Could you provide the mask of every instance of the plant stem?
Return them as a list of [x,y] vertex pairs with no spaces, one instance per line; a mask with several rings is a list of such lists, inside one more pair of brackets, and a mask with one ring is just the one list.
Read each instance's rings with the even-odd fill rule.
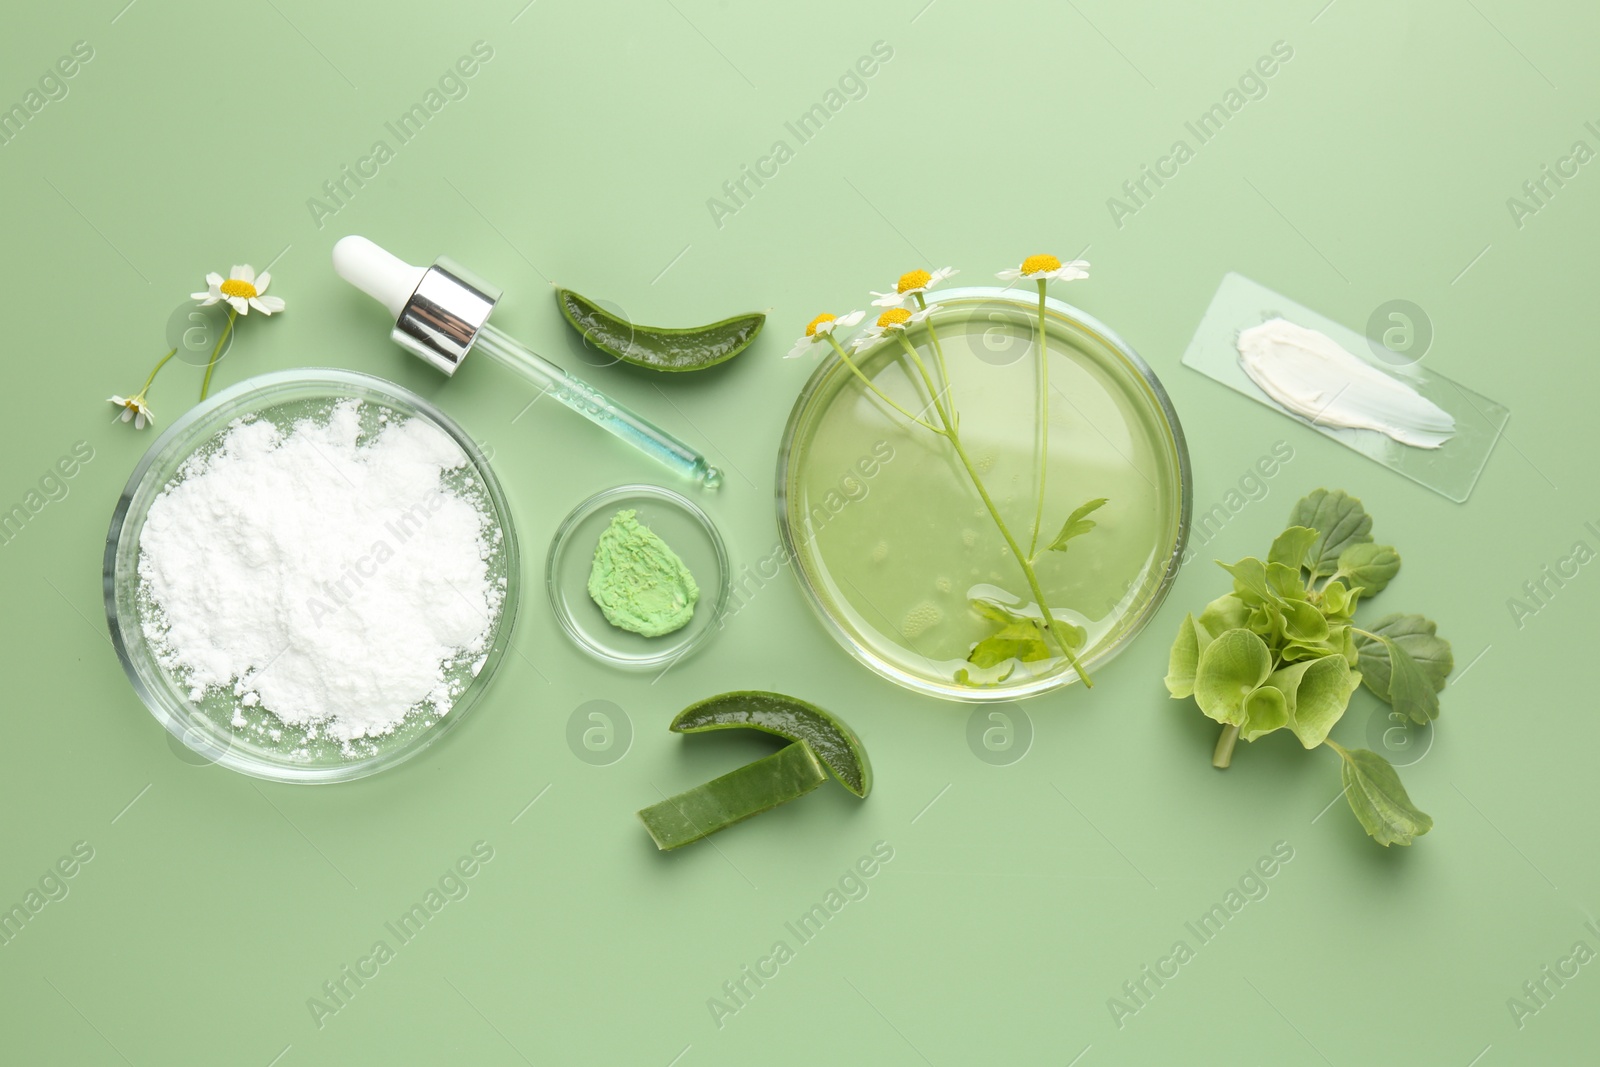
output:
[[1219,737],[1213,755],[1213,766],[1219,769],[1226,769],[1230,766],[1232,756],[1238,737],[1240,728],[1235,725],[1225,725]]
[[232,332],[237,313],[234,309],[230,307],[226,324],[213,351],[206,367],[201,387],[199,399],[203,401],[207,395],[214,368],[219,359],[223,346]]
[[1034,559],[1041,525],[1045,494],[1046,474],[1049,459],[1048,442],[1048,419],[1049,409],[1047,341],[1045,330],[1046,290],[1047,282],[1042,279],[1038,281],[1039,347],[1038,376],[1038,434],[1039,442],[1038,491],[1030,538],[1029,559]]
[[[929,336],[932,342],[939,369],[940,377],[944,387],[943,395],[947,406],[946,413],[954,417],[953,398],[950,394],[951,382],[942,348],[931,317],[927,321]],[[926,310],[927,304],[924,294],[919,292],[914,295],[920,310]],[[937,394],[934,401],[938,402]]]
[[167,362],[175,356],[178,348],[174,348],[161,358],[150,373],[139,392],[135,395],[135,399],[142,401],[147,391],[157,375]]
[[[1068,661],[1088,688],[1092,688],[1093,683],[1072,651],[1071,644],[1061,625],[1049,607],[1032,566],[1006,525],[962,443],[958,431],[951,420],[940,410],[941,418],[945,420],[945,433],[1000,533],[1016,558],[1049,630]],[[933,383],[921,358],[902,331],[896,331],[901,343],[917,368],[929,389],[933,390]]]
[[869,379],[865,375],[830,332],[826,337],[842,361],[869,390],[908,419],[934,433],[943,435],[944,431],[909,411],[890,398]]

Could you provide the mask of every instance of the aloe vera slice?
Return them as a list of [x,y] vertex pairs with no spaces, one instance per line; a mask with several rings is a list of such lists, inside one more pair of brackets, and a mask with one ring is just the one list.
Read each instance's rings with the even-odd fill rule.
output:
[[774,754],[637,812],[659,850],[672,850],[694,842],[738,822],[810,792],[828,779],[828,773],[805,742],[793,742]]
[[752,728],[807,745],[845,787],[859,797],[865,798],[872,787],[872,770],[864,748],[853,730],[830,713],[803,700],[767,691],[736,691],[708,698],[690,706],[676,716],[669,728],[675,732],[693,733],[736,728]]
[[703,326],[680,328],[642,326],[608,312],[593,302],[570,290],[557,288],[556,296],[563,315],[588,343],[618,360],[668,373],[701,370],[732,358],[751,344],[762,329],[766,316],[759,312],[736,316]]

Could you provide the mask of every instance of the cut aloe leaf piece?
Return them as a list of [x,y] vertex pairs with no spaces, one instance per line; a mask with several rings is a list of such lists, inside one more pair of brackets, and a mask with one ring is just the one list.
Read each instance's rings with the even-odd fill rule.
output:
[[708,698],[690,706],[676,716],[670,727],[674,732],[693,733],[736,728],[751,728],[807,745],[842,784],[858,797],[866,798],[872,787],[872,771],[865,749],[852,729],[826,710],[799,699],[767,691],[736,691]]
[[828,779],[828,773],[807,744],[795,741],[774,754],[637,812],[659,850],[672,850],[694,842],[720,830],[810,792]]
[[763,327],[766,315],[758,312],[740,315],[702,326],[682,328],[642,326],[607,311],[588,299],[570,290],[557,288],[556,295],[562,314],[587,343],[615,358],[638,366],[669,372],[695,371],[721,363],[740,353],[753,342]]

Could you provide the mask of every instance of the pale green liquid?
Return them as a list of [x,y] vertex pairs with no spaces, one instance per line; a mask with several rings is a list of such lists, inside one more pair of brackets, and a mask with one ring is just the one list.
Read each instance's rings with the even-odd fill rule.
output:
[[[1016,562],[949,443],[895,414],[845,370],[831,377],[812,403],[790,459],[789,515],[804,572],[836,622],[890,672],[951,687],[974,642],[994,633],[995,625],[973,612],[968,599],[979,594],[1026,605],[1034,600]],[[1052,611],[1087,629],[1085,665],[1116,647],[1156,595],[1179,543],[1182,491],[1177,445],[1150,389],[1131,366],[1099,339],[1052,313],[1049,325],[1049,462],[1036,572]],[[975,301],[935,320],[948,365],[962,440],[1014,538],[1028,552],[1038,486],[1036,312]],[[867,356],[862,369],[892,399],[937,423],[920,380],[897,344]],[[1097,496],[1110,501],[1091,516],[1099,525],[1060,553],[1043,551],[1074,508]],[[1063,658],[1013,667],[1002,688],[1014,688],[1068,670]],[[936,376],[931,347],[924,332],[910,335]],[[993,681],[1006,672],[1002,667],[972,676]]]

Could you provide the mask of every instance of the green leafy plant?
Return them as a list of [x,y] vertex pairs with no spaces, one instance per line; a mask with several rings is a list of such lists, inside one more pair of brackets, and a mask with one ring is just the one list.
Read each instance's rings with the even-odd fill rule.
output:
[[1432,828],[1432,819],[1411,802],[1391,763],[1366,749],[1348,750],[1327,738],[1361,684],[1417,724],[1429,723],[1439,715],[1438,695],[1454,665],[1449,642],[1437,636],[1435,623],[1419,615],[1390,614],[1363,628],[1353,623],[1358,603],[1383,591],[1398,573],[1401,561],[1395,549],[1372,542],[1372,520],[1357,499],[1340,490],[1318,489],[1295,504],[1288,528],[1273,541],[1265,561],[1248,556],[1231,565],[1217,561],[1233,578],[1233,591],[1211,602],[1198,617],[1186,614],[1171,651],[1166,686],[1175,699],[1193,698],[1204,714],[1222,724],[1212,763],[1221,770],[1229,767],[1238,738],[1250,741],[1287,727],[1307,750],[1326,744],[1340,757],[1344,794],[1361,825],[1378,843],[1407,845]]

